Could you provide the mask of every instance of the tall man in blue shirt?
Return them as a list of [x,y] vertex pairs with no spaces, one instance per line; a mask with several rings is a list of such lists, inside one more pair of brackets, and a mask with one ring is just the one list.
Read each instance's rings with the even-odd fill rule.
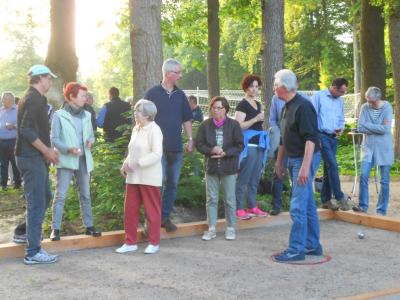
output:
[[7,189],[8,173],[8,167],[10,162],[11,164],[13,172],[14,188],[20,188],[21,184],[21,180],[20,173],[17,167],[15,159],[14,150],[16,141],[17,125],[17,108],[15,104],[15,98],[12,92],[3,92],[1,99],[3,105],[0,109],[0,152],[1,174],[1,182],[2,189]]
[[338,142],[337,137],[343,133],[345,120],[344,117],[344,101],[342,97],[347,91],[348,81],[344,78],[336,78],[328,89],[319,91],[314,95],[313,102],[315,109],[317,113],[319,134],[321,142],[321,152],[324,163],[324,176],[322,189],[320,195],[323,208],[335,210],[339,209],[331,201],[332,193],[337,201],[341,210],[349,210],[348,196],[342,193],[336,157]]
[[181,168],[183,160],[182,137],[182,124],[188,138],[188,143],[185,150],[189,153],[193,151],[192,124],[192,113],[188,101],[184,92],[175,85],[182,77],[182,72],[180,63],[174,59],[167,59],[162,66],[163,79],[161,83],[151,88],[145,93],[144,98],[154,102],[157,108],[157,114],[154,121],[160,126],[163,134],[163,154],[162,161],[163,173],[162,218],[162,225],[168,233],[174,231],[178,228],[171,222],[170,217],[174,205]]

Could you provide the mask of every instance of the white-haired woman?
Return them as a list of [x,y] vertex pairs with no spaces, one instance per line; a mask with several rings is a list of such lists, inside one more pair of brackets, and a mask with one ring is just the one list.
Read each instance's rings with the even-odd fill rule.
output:
[[124,224],[125,230],[125,243],[115,252],[124,253],[138,250],[137,241],[137,229],[140,217],[140,208],[143,201],[148,227],[148,236],[149,244],[143,253],[152,254],[159,251],[161,219],[161,202],[160,187],[162,184],[162,167],[161,163],[163,135],[160,128],[154,121],[157,112],[157,108],[153,102],[147,100],[141,99],[136,104],[134,108],[134,116],[136,125],[133,129],[128,149],[128,154],[121,168],[121,173],[126,179],[125,210]]
[[370,171],[373,165],[379,166],[380,171],[380,183],[381,185],[378,202],[376,209],[376,213],[380,215],[386,215],[389,199],[389,192],[390,170],[394,160],[394,153],[392,136],[391,131],[391,127],[393,116],[393,109],[389,102],[381,100],[382,93],[380,89],[376,87],[369,87],[365,94],[366,102],[361,108],[360,117],[358,123],[358,131],[363,134],[363,140],[361,150],[361,170],[359,192],[359,205],[353,207],[353,211],[367,212],[369,199],[368,188],[368,183]]

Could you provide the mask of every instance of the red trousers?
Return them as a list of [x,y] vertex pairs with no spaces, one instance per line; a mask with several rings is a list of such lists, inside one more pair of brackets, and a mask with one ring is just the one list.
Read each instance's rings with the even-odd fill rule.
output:
[[137,229],[140,219],[140,208],[143,201],[147,221],[148,231],[148,240],[151,245],[159,245],[160,241],[161,215],[161,202],[160,187],[136,184],[126,184],[125,205],[124,227],[125,229],[125,243],[128,245],[132,245],[137,244]]

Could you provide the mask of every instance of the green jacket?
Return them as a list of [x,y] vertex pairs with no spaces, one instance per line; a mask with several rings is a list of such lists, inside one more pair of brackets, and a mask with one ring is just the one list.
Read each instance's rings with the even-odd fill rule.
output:
[[[56,111],[53,117],[52,127],[52,131],[51,135],[53,144],[59,152],[59,161],[56,166],[58,168],[64,168],[76,170],[79,169],[79,156],[68,154],[68,149],[75,147],[78,148],[80,143],[79,143],[77,131],[75,123],[71,114],[63,109]],[[93,160],[91,152],[87,145],[86,141],[94,142],[94,137],[93,128],[91,122],[91,114],[85,110],[81,112],[85,114],[82,119],[83,145],[84,143],[83,149],[86,161],[87,171],[90,172],[93,170]]]

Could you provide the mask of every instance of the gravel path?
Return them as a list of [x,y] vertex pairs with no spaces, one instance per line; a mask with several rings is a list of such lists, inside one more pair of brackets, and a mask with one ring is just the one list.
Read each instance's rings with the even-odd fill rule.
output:
[[[121,255],[114,253],[114,248],[76,251],[60,253],[60,261],[54,265],[40,266],[25,266],[20,259],[0,260],[0,299],[170,299],[332,299],[338,297],[398,287],[400,282],[400,258],[399,254],[400,234],[376,229],[372,229],[337,221],[322,221],[321,226],[321,239],[326,253],[332,256],[332,261],[321,265],[307,266],[298,266],[274,263],[269,258],[271,254],[286,247],[290,226],[286,225],[239,231],[237,241],[224,241],[222,232],[216,239],[209,242],[201,241],[200,236],[163,240],[159,254],[147,256],[142,253],[145,245],[140,245],[140,252]],[[361,229],[366,233],[366,238],[362,240],[357,238],[357,234]]]

